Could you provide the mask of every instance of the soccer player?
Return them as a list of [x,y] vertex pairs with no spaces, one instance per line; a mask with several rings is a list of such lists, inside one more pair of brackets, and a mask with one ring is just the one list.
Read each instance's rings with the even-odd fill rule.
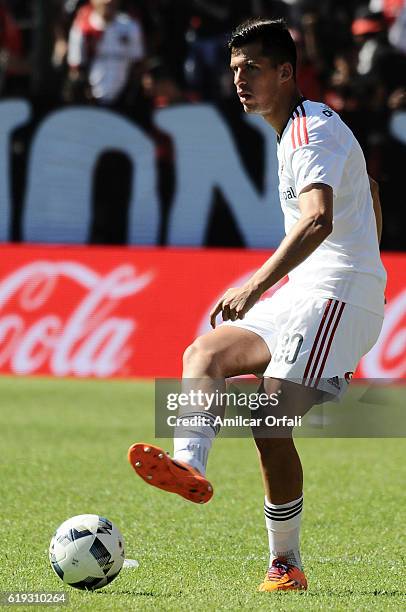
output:
[[140,24],[125,13],[119,12],[120,0],[89,0],[91,1],[80,9],[73,23],[69,36],[68,51],[69,79],[73,91],[84,87],[87,97],[103,106],[116,107],[125,106],[125,100],[128,90],[136,92],[139,82],[139,76],[144,55],[143,33]]
[[[229,289],[218,302],[211,313],[212,331],[197,339],[184,353],[185,390],[198,388],[210,393],[224,389],[224,378],[261,371],[265,393],[280,396],[278,415],[304,415],[315,403],[342,395],[361,357],[376,343],[383,321],[386,274],[380,260],[379,245],[382,223],[377,184],[368,177],[363,153],[353,134],[336,113],[322,103],[306,100],[299,91],[295,80],[296,52],[295,45],[283,20],[252,19],[236,28],[229,43],[235,87],[245,112],[260,114],[277,133],[280,200],[285,219],[286,236],[273,254],[242,287]],[[303,480],[301,463],[293,441],[292,432],[289,428],[275,437],[253,429],[265,488],[265,519],[269,537],[270,558],[268,573],[258,589],[268,591],[307,589],[299,548],[299,533],[303,504]],[[196,502],[209,501],[213,489],[205,476],[207,457],[217,430],[214,426],[215,416],[222,413],[223,407],[217,406],[205,412],[204,407],[192,414],[204,413],[206,420],[198,427],[187,426],[191,411],[184,411],[181,417],[185,424],[181,436],[175,434],[173,460],[157,447],[137,443],[129,449],[129,457],[134,469],[146,482]],[[287,275],[290,280],[270,298],[258,301],[263,293]],[[216,328],[216,316],[221,314],[224,323]]]

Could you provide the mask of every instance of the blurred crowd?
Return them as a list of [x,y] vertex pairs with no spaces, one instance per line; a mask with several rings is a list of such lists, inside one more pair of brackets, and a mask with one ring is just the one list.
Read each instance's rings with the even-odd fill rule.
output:
[[322,100],[339,112],[355,133],[365,152],[369,172],[381,183],[386,209],[385,248],[403,248],[399,225],[399,202],[403,188],[400,181],[405,161],[405,145],[391,136],[389,126],[394,112],[406,108],[406,0],[234,0],[35,0],[0,0],[0,96],[22,95],[46,99],[54,104],[94,104],[114,109],[144,123],[150,120],[153,109],[181,102],[209,101],[221,105],[236,105],[228,59],[226,42],[232,27],[248,16],[285,17],[299,50],[298,82],[305,96],[311,99]]

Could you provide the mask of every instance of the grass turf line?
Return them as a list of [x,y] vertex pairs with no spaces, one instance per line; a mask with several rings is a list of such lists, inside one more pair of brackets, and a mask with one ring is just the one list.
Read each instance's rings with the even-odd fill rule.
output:
[[[208,474],[215,486],[215,498],[206,506],[199,506],[147,486],[135,476],[125,457],[128,446],[135,441],[153,441],[153,384],[146,382],[111,382],[10,378],[0,378],[0,440],[2,452],[0,462],[2,510],[2,562],[0,576],[0,591],[20,590],[45,591],[67,590],[70,596],[70,608],[77,610],[181,610],[194,609],[219,610],[292,610],[403,609],[405,589],[402,502],[405,441],[400,439],[298,439],[305,472],[305,506],[302,539],[303,559],[309,581],[308,592],[271,594],[255,592],[267,566],[267,539],[262,511],[263,495],[253,442],[249,439],[217,440],[210,457]],[[124,534],[127,556],[141,562],[138,570],[124,570],[111,585],[95,593],[80,592],[63,585],[49,567],[47,549],[56,526],[69,517],[80,513],[98,513],[113,520]],[[171,451],[170,441],[157,441]]]

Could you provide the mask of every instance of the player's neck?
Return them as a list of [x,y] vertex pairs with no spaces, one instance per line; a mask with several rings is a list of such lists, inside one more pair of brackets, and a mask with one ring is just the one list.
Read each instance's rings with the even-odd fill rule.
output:
[[275,105],[275,111],[268,114],[264,115],[264,119],[273,127],[279,137],[280,137],[286,126],[293,111],[299,102],[304,97],[296,86],[290,93],[283,93],[278,101]]

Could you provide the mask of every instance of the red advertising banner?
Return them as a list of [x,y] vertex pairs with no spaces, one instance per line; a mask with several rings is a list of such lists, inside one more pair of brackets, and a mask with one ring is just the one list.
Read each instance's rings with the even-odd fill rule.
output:
[[[63,247],[0,244],[0,374],[90,377],[176,377],[180,376],[183,351],[196,336],[209,329],[208,314],[213,304],[228,287],[241,284],[269,255],[268,251],[98,247]],[[362,362],[357,375],[368,377],[403,378],[406,372],[406,254],[388,254],[383,256],[388,275],[386,318],[379,342]]]

